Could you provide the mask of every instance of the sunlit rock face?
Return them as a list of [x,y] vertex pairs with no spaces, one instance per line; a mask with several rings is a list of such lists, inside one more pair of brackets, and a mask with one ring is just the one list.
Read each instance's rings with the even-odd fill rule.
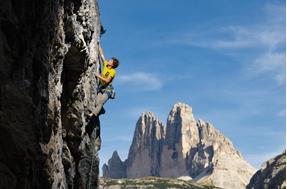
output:
[[136,129],[134,135],[133,141],[129,152],[128,159],[126,162],[127,178],[136,178],[148,175],[160,176],[160,156],[163,136],[164,134],[164,129],[162,123],[157,119],[156,119],[152,113],[149,112],[142,115],[138,121],[136,125]]
[[94,117],[88,121],[85,116],[95,107],[97,81],[95,75],[99,67],[97,42],[100,36],[101,28],[98,5],[96,0],[64,0],[47,1],[23,0],[19,1],[3,0],[0,4],[0,92],[0,187],[9,189],[58,188],[96,188],[98,184],[98,162],[97,152],[100,147],[99,131],[100,127],[98,118]]
[[281,189],[286,188],[286,151],[283,152],[283,153],[267,161],[262,165],[261,169],[256,172],[251,179],[249,184],[247,185],[247,189]]
[[[189,105],[182,103],[176,103],[173,107],[168,116],[166,128],[152,113],[147,113],[142,115],[137,123],[132,144],[129,152],[128,159],[124,161],[126,174],[126,178],[138,178],[146,176],[156,176],[172,178],[184,177],[184,176],[192,178],[192,180],[224,188],[245,188],[249,181],[255,170],[249,163],[245,161],[239,151],[235,149],[231,141],[227,138],[210,123],[202,120],[195,120],[192,109]],[[105,170],[103,170],[105,177],[114,178],[109,174],[105,174]]]

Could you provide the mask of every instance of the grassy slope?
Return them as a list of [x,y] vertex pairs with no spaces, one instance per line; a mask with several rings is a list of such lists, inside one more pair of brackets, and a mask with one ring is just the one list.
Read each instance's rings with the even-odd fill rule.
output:
[[174,179],[161,178],[157,177],[143,177],[145,178],[135,179],[106,179],[102,178],[101,177],[100,182],[102,186],[119,186],[124,189],[127,188],[136,188],[165,189],[169,188],[178,189],[213,189],[217,187],[210,186],[200,185],[191,181],[186,181]]

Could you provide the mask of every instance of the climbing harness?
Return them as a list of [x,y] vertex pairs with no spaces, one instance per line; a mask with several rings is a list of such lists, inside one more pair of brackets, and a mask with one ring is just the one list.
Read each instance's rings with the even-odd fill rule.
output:
[[110,97],[108,98],[115,99],[116,92],[115,91],[112,85],[104,86],[101,84],[99,84],[99,87],[97,89],[97,93],[102,92],[100,93],[105,93]]

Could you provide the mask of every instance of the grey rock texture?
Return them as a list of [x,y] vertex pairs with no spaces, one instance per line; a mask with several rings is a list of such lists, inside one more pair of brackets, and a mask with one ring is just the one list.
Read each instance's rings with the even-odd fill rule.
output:
[[[139,177],[143,174],[146,175],[150,175],[159,176],[160,155],[164,130],[162,123],[157,119],[154,116],[150,111],[141,115],[136,125],[136,128],[134,133],[134,137],[130,149],[128,161],[122,162],[117,153],[118,152],[114,152],[112,158],[108,161],[108,165],[104,164],[103,167],[103,177],[120,178],[135,178]],[[147,165],[139,169],[136,166],[139,164]],[[147,157],[149,158],[142,159],[142,157]]]
[[118,151],[115,151],[112,156],[112,158],[108,161],[108,165],[104,164],[103,168],[104,172],[103,170],[104,175],[103,176],[105,177],[110,175],[113,178],[125,178],[126,176],[126,167],[124,162],[122,162],[117,152]]
[[96,0],[57,0],[53,1],[37,0],[23,0],[19,1],[7,0],[1,0],[0,5],[0,119],[0,189],[73,188],[77,189],[92,188],[97,188],[98,182],[98,168],[99,162],[97,152],[100,147],[100,126],[99,119],[94,117],[89,121],[85,120],[87,113],[95,107],[97,81],[94,76],[99,68],[97,45],[101,30],[98,5]]
[[283,152],[283,153],[267,161],[263,164],[261,169],[257,171],[251,179],[249,184],[247,185],[247,189],[281,189],[286,188],[286,151]]
[[[171,178],[185,177],[190,178],[194,181],[223,188],[245,188],[255,171],[255,169],[247,162],[243,158],[239,151],[235,149],[231,141],[227,138],[210,123],[200,120],[196,121],[192,113],[192,109],[189,105],[182,103],[176,103],[169,114],[166,127],[151,113],[147,113],[142,115],[137,123],[132,144],[129,151],[128,159],[124,161],[126,165],[125,169],[127,178],[138,178],[146,176],[157,176]],[[106,170],[112,170],[111,165],[105,165],[103,172],[105,177],[113,178],[111,172],[107,173]]]
[[[151,112],[149,112],[142,115],[136,124],[136,128],[134,133],[134,137],[129,152],[128,158],[126,162],[127,172],[127,178],[137,178],[143,175],[151,175],[158,176],[160,175],[159,170],[161,149],[164,130],[162,123],[157,119],[154,116]],[[137,166],[140,165],[141,169]]]

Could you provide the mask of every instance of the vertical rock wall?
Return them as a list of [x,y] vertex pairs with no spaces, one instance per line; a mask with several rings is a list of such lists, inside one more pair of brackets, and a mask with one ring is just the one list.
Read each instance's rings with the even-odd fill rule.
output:
[[[157,119],[155,117],[150,111],[146,113],[142,114],[137,123],[131,147],[130,148],[128,158],[126,162],[126,174],[127,178],[137,178],[143,175],[147,175],[160,176],[159,170],[160,168],[160,156],[162,144],[162,141],[164,137],[164,127],[162,123]],[[148,158],[141,158],[146,157]],[[141,169],[138,168],[141,167]]]
[[57,0],[53,1],[39,0],[1,0],[0,5],[0,184],[1,188],[13,189],[56,188],[96,188],[97,184],[99,160],[97,154],[100,147],[100,124],[98,118],[94,117],[90,120],[86,119],[88,112],[95,107],[95,103],[97,82],[95,74],[99,67],[97,42],[100,36],[101,28],[98,5],[96,0]]

